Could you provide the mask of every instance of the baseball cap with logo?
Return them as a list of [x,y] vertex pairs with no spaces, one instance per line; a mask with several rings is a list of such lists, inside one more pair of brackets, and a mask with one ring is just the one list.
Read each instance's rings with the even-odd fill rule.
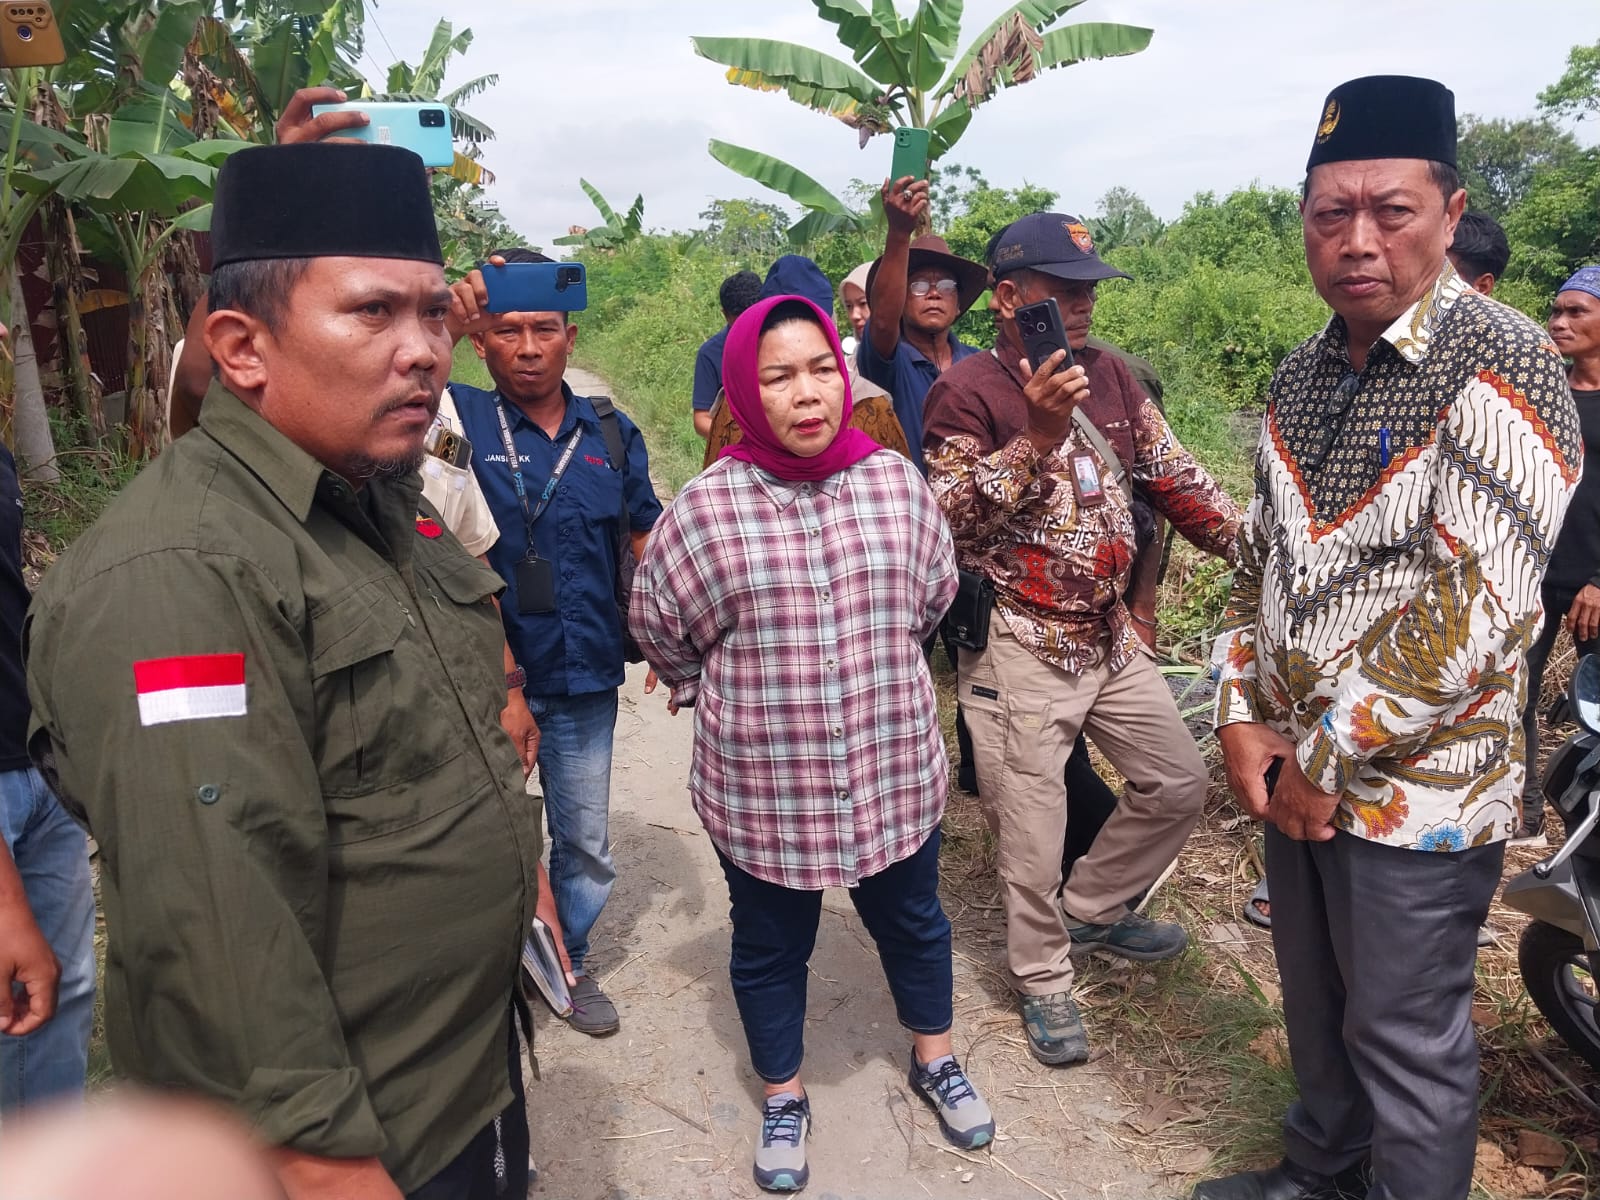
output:
[[1092,236],[1086,224],[1073,215],[1055,213],[1035,213],[1018,219],[996,236],[989,257],[989,266],[997,279],[1018,270],[1029,269],[1067,280],[1082,281],[1132,277],[1104,262],[1096,253]]

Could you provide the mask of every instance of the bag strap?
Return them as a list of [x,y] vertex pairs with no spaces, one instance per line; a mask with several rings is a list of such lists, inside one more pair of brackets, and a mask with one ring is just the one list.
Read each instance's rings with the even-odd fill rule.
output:
[[1089,418],[1082,408],[1074,406],[1071,419],[1111,469],[1113,481],[1123,493],[1125,498],[1130,494],[1123,465],[1119,457],[1108,441]]
[[606,443],[608,456],[614,468],[625,475],[627,463],[620,430],[620,425],[615,407],[610,397],[604,396],[593,396],[589,399],[599,418],[604,439]]
[[622,474],[624,484],[619,525],[619,545],[625,548],[630,547],[631,520],[626,493],[627,459],[623,445],[618,415],[610,396],[591,396],[589,400],[599,419],[608,454],[612,467]]

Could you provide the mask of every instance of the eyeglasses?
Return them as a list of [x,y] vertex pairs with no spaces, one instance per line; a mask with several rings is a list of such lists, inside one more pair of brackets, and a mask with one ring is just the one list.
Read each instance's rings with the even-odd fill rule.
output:
[[935,288],[946,294],[957,294],[959,285],[955,279],[945,278],[934,281],[924,279],[911,282],[908,289],[911,294],[918,297],[924,297]]
[[1324,406],[1322,427],[1318,432],[1318,442],[1301,464],[1308,469],[1317,469],[1325,462],[1339,436],[1348,413],[1361,387],[1361,376],[1351,369],[1342,377]]

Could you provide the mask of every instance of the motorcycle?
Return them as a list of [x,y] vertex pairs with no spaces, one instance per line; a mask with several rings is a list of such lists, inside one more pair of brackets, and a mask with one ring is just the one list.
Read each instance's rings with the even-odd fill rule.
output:
[[1532,916],[1519,941],[1519,968],[1532,1001],[1564,1041],[1594,1068],[1600,1071],[1600,837],[1595,832],[1600,823],[1600,654],[1585,657],[1574,670],[1567,702],[1580,729],[1549,757],[1542,783],[1543,796],[1555,808],[1567,832],[1558,852],[1507,883],[1503,902]]

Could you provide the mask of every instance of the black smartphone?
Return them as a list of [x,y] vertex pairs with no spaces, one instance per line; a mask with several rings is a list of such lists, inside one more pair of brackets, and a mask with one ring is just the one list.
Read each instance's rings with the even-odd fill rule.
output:
[[1264,773],[1264,781],[1267,795],[1270,800],[1278,782],[1282,767],[1283,759],[1275,757],[1271,761]]
[[1053,354],[1059,350],[1066,350],[1066,356],[1057,369],[1057,373],[1071,367],[1075,363],[1055,298],[1049,297],[1044,300],[1018,309],[1015,317],[1030,367],[1035,371]]

